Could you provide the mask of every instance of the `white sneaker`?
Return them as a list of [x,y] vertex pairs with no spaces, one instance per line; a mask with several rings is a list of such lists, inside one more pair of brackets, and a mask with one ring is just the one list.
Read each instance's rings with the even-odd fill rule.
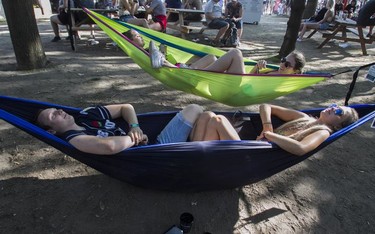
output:
[[297,42],[302,42],[303,40],[302,39],[298,37],[297,40]]
[[150,58],[152,67],[156,69],[159,68],[161,68],[164,62],[164,56],[158,49],[153,41],[150,41],[149,48]]

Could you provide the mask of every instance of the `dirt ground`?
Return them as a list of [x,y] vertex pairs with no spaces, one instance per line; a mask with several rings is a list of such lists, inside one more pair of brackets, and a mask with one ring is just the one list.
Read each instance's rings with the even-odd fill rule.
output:
[[[149,190],[136,187],[106,176],[69,157],[0,120],[0,233],[162,233],[172,225],[179,223],[179,215],[184,212],[191,212],[196,217],[190,233],[371,233],[375,228],[375,161],[375,131],[367,123],[301,163],[258,183],[231,190],[190,193],[177,193]],[[110,44],[110,40],[102,33],[96,33],[100,45],[90,46],[86,45],[87,35],[79,43],[77,52],[72,52],[68,41],[49,42],[54,37],[48,20],[39,20],[38,24],[45,51],[51,64],[49,68],[28,72],[15,70],[15,58],[6,24],[0,23],[0,95],[20,97],[79,107],[85,107],[93,104],[132,103],[138,112],[173,110],[179,109],[190,103],[197,103],[209,110],[233,110],[237,109],[168,88],[144,72],[121,51]],[[322,40],[321,35],[316,35],[311,39],[297,44],[297,48],[305,53],[308,63],[308,70],[334,73],[373,62],[375,55],[375,43],[367,46],[369,56],[362,56],[359,45],[351,44],[346,50],[338,46],[338,42],[330,43],[322,49],[315,49]],[[255,59],[268,58],[276,54],[282,42],[288,18],[279,16],[263,16],[259,25],[245,25],[241,48],[246,56]],[[272,103],[300,109],[314,107],[323,107],[333,103],[343,104],[345,96],[352,78],[352,71],[335,77],[290,95],[276,99]],[[350,104],[375,102],[375,85],[363,79],[367,71],[362,71],[359,76]],[[258,105],[240,108],[246,111],[257,111]]]

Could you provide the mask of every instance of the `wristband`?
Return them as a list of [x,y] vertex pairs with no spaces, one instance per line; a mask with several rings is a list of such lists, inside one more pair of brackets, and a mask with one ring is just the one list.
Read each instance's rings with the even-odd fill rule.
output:
[[272,123],[270,122],[264,122],[263,125],[267,124],[271,124],[272,126]]
[[128,127],[132,128],[139,127],[139,124],[137,123],[133,123],[128,125],[130,126]]

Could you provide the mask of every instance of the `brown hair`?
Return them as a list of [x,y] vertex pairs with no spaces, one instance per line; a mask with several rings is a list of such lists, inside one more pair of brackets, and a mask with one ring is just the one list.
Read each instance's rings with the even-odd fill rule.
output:
[[36,125],[45,130],[50,130],[51,128],[51,126],[45,125],[47,124],[41,122],[40,120],[39,122],[39,117],[42,111],[46,110],[44,109],[39,109],[36,114],[35,117],[34,121],[35,125]]
[[128,30],[122,33],[124,36],[133,41],[134,40],[134,36],[131,31],[133,30],[131,29]]
[[306,63],[305,56],[300,51],[294,50],[289,54],[293,56],[295,60],[295,64],[294,69],[296,72],[296,74],[300,74],[303,73],[303,69]]

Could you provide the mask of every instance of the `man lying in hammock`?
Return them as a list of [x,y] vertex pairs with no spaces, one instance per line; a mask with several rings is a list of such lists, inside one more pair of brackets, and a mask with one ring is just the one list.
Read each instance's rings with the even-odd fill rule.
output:
[[[209,71],[224,72],[236,74],[246,74],[242,52],[238,49],[232,49],[218,59],[213,55],[209,54],[201,58],[194,57],[185,64],[180,63],[176,64],[173,64],[166,60],[164,54],[160,52],[158,48],[155,45],[153,41],[151,41],[149,47],[150,57],[153,68],[159,68],[163,66],[205,70]],[[281,59],[279,70],[266,73],[268,74],[298,74],[302,73],[306,62],[303,54],[297,51],[293,51],[287,56]],[[137,45],[143,48],[144,46],[144,41],[140,34],[132,29],[122,33]],[[267,64],[265,60],[260,60],[253,68],[250,72],[250,74],[264,73],[260,70],[265,69]]]
[[[112,105],[90,107],[82,110],[76,118],[59,109],[51,108],[45,109],[40,112],[37,117],[37,124],[41,127],[67,141],[80,151],[93,154],[108,155],[115,154],[133,146],[148,144],[148,137],[141,129],[133,106],[129,104],[118,104]],[[157,138],[157,143],[186,142],[195,122],[203,111],[202,107],[192,104],[186,107],[173,118],[162,131]],[[113,120],[120,117],[128,123],[130,129],[128,133],[121,129]]]
[[[274,143],[284,150],[296,155],[303,155],[315,149],[330,136],[330,134],[358,120],[358,114],[355,109],[349,107],[343,106],[332,105],[321,112],[318,118],[311,117],[302,112],[273,105],[263,104],[260,107],[260,115],[263,126],[263,130],[256,140],[266,140]],[[191,136],[192,141],[228,140],[240,140],[239,135],[225,116],[221,115],[217,115],[212,112],[203,112],[197,121],[192,131]],[[278,128],[274,129],[271,120],[271,116],[277,117],[286,122]]]

